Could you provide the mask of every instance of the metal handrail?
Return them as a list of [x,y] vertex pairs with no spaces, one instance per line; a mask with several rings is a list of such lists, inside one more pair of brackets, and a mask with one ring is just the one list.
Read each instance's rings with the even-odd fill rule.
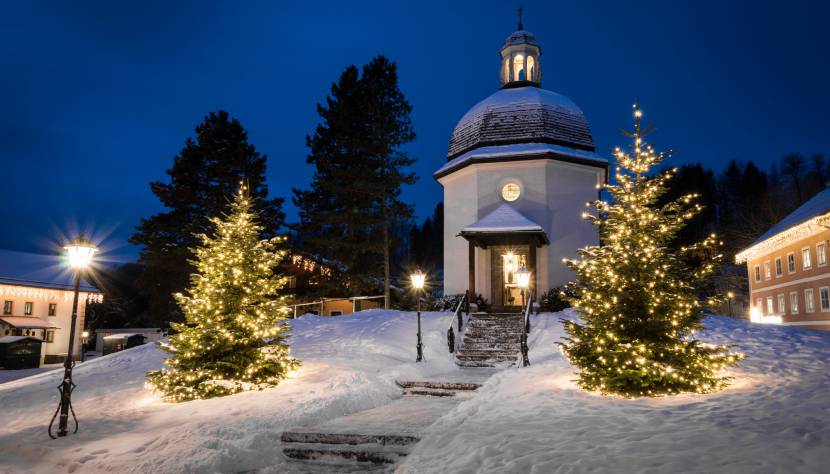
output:
[[522,327],[522,333],[520,343],[522,362],[522,366],[526,367],[530,365],[528,354],[528,334],[530,331],[530,314],[532,306],[532,297],[528,296],[527,306],[524,312],[524,317]]
[[465,291],[454,312],[447,330],[447,340],[449,352],[452,353],[456,350],[456,333],[453,328],[453,324],[457,323],[457,335],[459,340],[460,340],[464,324],[463,322],[462,309],[466,308],[466,312],[469,316],[470,309],[469,300],[469,291]]

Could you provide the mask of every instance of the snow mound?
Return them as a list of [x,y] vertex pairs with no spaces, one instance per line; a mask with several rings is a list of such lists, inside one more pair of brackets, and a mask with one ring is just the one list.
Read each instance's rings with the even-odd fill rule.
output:
[[[479,391],[480,395],[463,403],[432,426],[397,472],[539,473],[566,472],[826,472],[826,455],[830,440],[830,412],[827,408],[830,379],[826,361],[830,358],[830,333],[760,325],[718,316],[706,319],[707,332],[701,337],[709,342],[733,344],[748,357],[732,375],[736,377],[731,387],[716,394],[626,400],[587,393],[575,387],[573,369],[552,343],[565,333],[554,315],[534,316],[530,355],[532,367],[504,371],[491,378]],[[567,311],[560,315],[571,319],[574,313]]]

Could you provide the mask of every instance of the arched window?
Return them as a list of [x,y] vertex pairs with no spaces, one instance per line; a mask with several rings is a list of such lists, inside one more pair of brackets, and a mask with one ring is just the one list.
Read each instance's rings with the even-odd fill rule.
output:
[[505,58],[504,61],[503,70],[504,78],[503,82],[506,83],[510,82],[510,67],[509,58]]
[[528,55],[527,60],[528,80],[534,81],[536,80],[535,61],[533,56],[529,56]]
[[516,55],[513,59],[513,79],[518,81],[525,80],[524,61],[524,57],[521,55]]

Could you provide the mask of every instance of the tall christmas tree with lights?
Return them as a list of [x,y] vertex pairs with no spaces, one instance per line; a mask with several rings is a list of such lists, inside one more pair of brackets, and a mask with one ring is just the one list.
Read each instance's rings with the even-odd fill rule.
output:
[[173,356],[166,360],[166,368],[148,373],[148,382],[166,400],[175,402],[223,396],[247,390],[260,389],[278,384],[300,362],[290,357],[288,341],[290,327],[283,322],[289,313],[285,297],[278,294],[288,281],[275,270],[284,253],[276,248],[281,238],[259,240],[263,228],[257,222],[252,200],[243,186],[231,204],[229,213],[222,218],[210,219],[215,227],[215,236],[200,235],[203,245],[195,249],[197,273],[191,275],[191,285],[187,293],[174,295],[185,317],[185,322],[171,324],[175,332],[162,347]]
[[600,199],[592,204],[594,213],[585,213],[584,217],[599,227],[601,245],[579,249],[579,259],[565,261],[578,277],[572,285],[569,300],[581,315],[581,322],[564,321],[567,336],[560,346],[570,361],[579,368],[578,384],[584,389],[625,396],[655,396],[688,392],[711,392],[724,387],[730,379],[721,375],[721,369],[734,365],[742,358],[742,354],[730,353],[727,346],[707,344],[694,338],[695,332],[703,327],[704,307],[718,303],[716,296],[700,300],[701,289],[723,256],[717,251],[721,244],[713,234],[698,243],[675,251],[669,245],[678,231],[703,208],[694,202],[699,195],[690,194],[662,206],[657,204],[675,170],[671,169],[655,174],[649,172],[663,161],[665,154],[656,152],[644,140],[646,132],[641,125],[642,111],[634,105],[635,131],[625,134],[633,140],[629,151],[615,149],[617,184],[604,186],[612,198],[608,201]]

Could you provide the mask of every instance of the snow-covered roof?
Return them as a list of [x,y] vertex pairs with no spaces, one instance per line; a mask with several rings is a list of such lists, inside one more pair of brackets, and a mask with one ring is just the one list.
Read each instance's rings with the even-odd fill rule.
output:
[[148,337],[143,334],[139,333],[118,333],[116,334],[109,335],[103,337],[104,340],[113,339],[118,339],[129,338],[135,336],[140,336],[145,338]]
[[472,224],[461,229],[463,232],[543,232],[543,228],[538,224],[523,215],[511,206],[507,204],[503,204]]
[[534,35],[531,32],[521,29],[512,33],[505,41],[501,49],[504,49],[510,46],[526,44],[538,47],[540,46]]
[[742,263],[756,253],[762,253],[763,249],[768,248],[772,250],[792,237],[798,238],[809,233],[808,227],[815,221],[824,217],[830,213],[830,187],[817,194],[783,219],[758,238],[751,246],[736,255],[736,263]]
[[12,316],[0,316],[0,322],[5,323],[16,328],[40,328],[38,329],[54,328],[58,329],[60,328],[53,323],[36,317]]
[[0,344],[21,341],[19,340],[31,339],[42,342],[43,340],[39,338],[31,336],[3,336],[5,337],[0,337]]
[[[0,284],[4,284],[57,289],[74,289],[74,275],[65,263],[62,257],[55,255],[38,254],[0,249]],[[86,281],[82,281],[81,290],[88,292],[97,292],[100,291]]]
[[556,93],[532,86],[501,89],[472,107],[461,119],[455,127],[448,150],[448,159],[452,159],[472,149],[485,146],[518,143],[551,143],[577,149],[591,151],[595,149],[589,125],[582,111],[568,98]]
[[576,149],[548,143],[516,143],[518,144],[488,146],[474,149],[463,154],[447,162],[433,174],[437,178],[472,163],[491,161],[495,162],[520,158],[548,158],[593,165],[605,168],[609,165],[608,161],[594,152]]

